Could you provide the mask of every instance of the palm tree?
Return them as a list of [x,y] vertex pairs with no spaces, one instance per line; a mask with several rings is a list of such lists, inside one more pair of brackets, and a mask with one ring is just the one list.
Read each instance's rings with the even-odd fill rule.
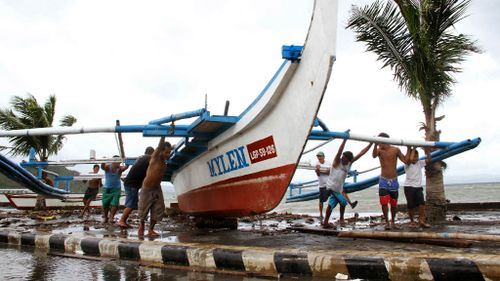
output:
[[[462,71],[457,65],[464,60],[466,55],[480,51],[473,41],[467,36],[462,34],[454,34],[452,30],[455,24],[464,18],[471,0],[389,0],[385,5],[378,0],[372,4],[361,8],[353,5],[347,27],[355,31],[356,40],[366,43],[368,51],[374,52],[383,63],[383,68],[390,67],[394,74],[394,79],[409,97],[420,100],[425,117],[421,130],[425,130],[425,139],[431,141],[440,141],[440,132],[436,125],[444,116],[436,117],[436,110],[451,93],[451,87],[456,81],[451,74]],[[437,162],[426,168],[426,207],[429,220],[444,220],[446,213],[446,197],[445,197],[442,171],[445,166],[444,162]]]
[[[18,96],[14,96],[11,101],[12,109],[0,109],[0,128],[7,130],[25,129],[34,128],[51,127],[54,120],[56,103],[56,96],[51,94],[43,106],[39,105],[36,99],[33,95],[29,94],[27,98],[23,98]],[[62,135],[57,136],[18,136],[8,138],[11,145],[9,152],[13,155],[18,155],[27,156],[31,147],[33,147],[40,161],[47,161],[49,156],[56,154],[62,148],[65,137]],[[60,121],[60,126],[71,126],[78,120],[70,115],[65,115]],[[8,148],[6,147],[0,147],[0,151]]]
[[[0,109],[0,128],[7,130],[25,129],[34,128],[51,127],[54,120],[55,113],[56,99],[55,95],[51,95],[45,103],[43,107],[39,105],[36,99],[33,95],[29,94],[27,98],[14,96],[11,101],[12,109]],[[9,138],[9,142],[12,144],[10,148],[10,153],[14,155],[21,155],[25,156],[29,154],[31,147],[33,147],[40,161],[47,161],[49,156],[57,153],[62,148],[65,137],[62,135],[57,136],[18,136]],[[60,124],[62,126],[71,126],[78,120],[70,114],[62,117]],[[44,196],[38,194],[35,209],[36,210],[44,210],[46,205]],[[0,147],[0,151],[8,148],[6,147]]]

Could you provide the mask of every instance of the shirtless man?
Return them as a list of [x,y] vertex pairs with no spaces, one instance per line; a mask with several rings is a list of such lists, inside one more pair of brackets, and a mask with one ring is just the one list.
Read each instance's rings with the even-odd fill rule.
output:
[[156,222],[162,219],[165,211],[165,205],[162,190],[160,184],[165,173],[167,165],[166,162],[170,155],[172,148],[171,144],[169,142],[165,142],[165,137],[161,137],[158,146],[151,155],[151,159],[144,180],[143,180],[139,198],[138,211],[140,219],[140,225],[138,231],[138,236],[143,238],[144,234],[145,220],[147,219],[148,213],[151,213],[150,222],[147,237],[153,238],[159,236],[159,234],[153,230]]
[[[398,158],[404,163],[406,164],[405,157],[399,148],[386,144],[375,144],[372,155],[374,159],[378,156],[381,168],[381,173],[379,183],[379,198],[383,213],[386,223],[385,228],[390,229],[395,226],[395,219],[397,207],[398,192],[399,184],[397,178],[397,171],[396,167]],[[389,225],[388,212],[388,205],[391,204],[391,222]],[[379,137],[389,138],[389,135],[385,133],[379,133]]]
[[[99,191],[99,188],[103,186],[102,184],[102,180],[100,178],[96,178],[88,181],[88,186],[85,192],[83,199],[84,207],[81,213],[80,217],[84,217],[86,211],[89,210],[91,201],[97,200],[96,199],[97,195]],[[99,170],[100,169],[98,164],[93,165],[93,171],[89,173],[92,174],[98,174]]]
[[53,180],[50,178],[49,177],[47,172],[43,171],[42,172],[42,180],[44,183],[53,187],[55,185]]
[[[35,205],[35,210],[45,210],[46,208],[46,203],[45,196],[38,193]],[[49,177],[47,172],[43,171],[42,170],[41,181],[44,183],[53,187],[55,184],[53,180]]]

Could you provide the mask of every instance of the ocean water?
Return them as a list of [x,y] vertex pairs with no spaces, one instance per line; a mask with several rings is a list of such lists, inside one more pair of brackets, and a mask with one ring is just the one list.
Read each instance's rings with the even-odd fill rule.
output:
[[[488,202],[500,202],[500,182],[493,183],[479,183],[453,184],[445,186],[445,193],[446,197],[451,203]],[[378,194],[378,187],[374,186],[364,190],[348,194],[352,201],[358,200],[358,204],[354,210],[347,206],[346,211],[347,218],[357,212],[361,215],[380,214],[381,212]],[[288,193],[287,193],[280,204],[272,211],[281,212],[285,212],[305,214],[319,216],[318,201],[317,199],[309,201],[289,203],[284,202]],[[407,204],[402,186],[399,191],[398,204]],[[335,217],[338,216],[338,211],[331,214]],[[309,189],[304,192],[308,192],[314,189]],[[326,205],[324,205],[324,210],[326,209]]]

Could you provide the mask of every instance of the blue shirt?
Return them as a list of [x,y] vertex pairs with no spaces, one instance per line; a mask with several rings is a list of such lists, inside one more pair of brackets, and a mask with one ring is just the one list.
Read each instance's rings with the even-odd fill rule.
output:
[[111,166],[109,169],[110,170],[105,170],[105,183],[104,188],[110,188],[117,189],[121,189],[121,179],[120,181],[121,175],[121,170],[119,169],[117,169],[117,171],[113,173],[112,170]]

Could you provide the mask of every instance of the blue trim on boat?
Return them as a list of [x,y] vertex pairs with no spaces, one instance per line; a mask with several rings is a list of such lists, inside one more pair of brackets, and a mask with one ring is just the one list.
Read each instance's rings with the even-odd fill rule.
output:
[[63,199],[66,197],[63,195],[69,193],[64,190],[58,189],[46,184],[41,181],[28,171],[0,154],[0,172],[1,172],[12,180],[17,182],[21,184],[25,187],[35,192],[51,197],[59,198]]
[[238,119],[241,119],[250,109],[254,107],[257,103],[267,91],[274,81],[275,81],[279,74],[287,64],[287,63],[291,62],[288,60],[284,60],[278,70],[264,88],[254,101],[238,116]]
[[282,57],[283,59],[287,59],[293,61],[297,61],[300,59],[304,46],[287,45],[283,45],[282,48]]

